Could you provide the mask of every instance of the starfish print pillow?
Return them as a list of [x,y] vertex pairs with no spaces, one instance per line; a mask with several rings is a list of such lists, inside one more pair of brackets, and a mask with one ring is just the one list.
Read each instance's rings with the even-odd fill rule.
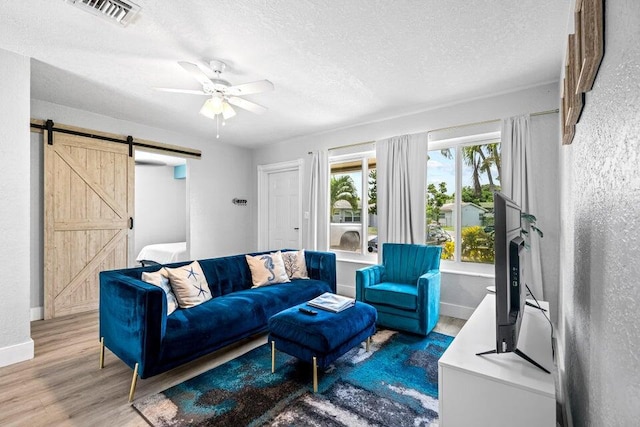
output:
[[165,268],[168,274],[171,287],[177,299],[180,308],[191,308],[211,299],[211,293],[206,279],[199,263],[195,261],[190,264],[181,267],[173,268]]
[[290,280],[286,272],[281,252],[279,250],[277,253],[265,254],[255,256],[245,255],[248,264],[251,272],[253,288],[266,285],[290,282]]

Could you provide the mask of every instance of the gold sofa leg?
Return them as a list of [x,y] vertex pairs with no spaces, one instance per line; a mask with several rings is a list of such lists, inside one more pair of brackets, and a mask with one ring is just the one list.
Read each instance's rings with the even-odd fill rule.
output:
[[317,393],[318,386],[317,373],[317,359],[314,355],[313,360],[313,392],[316,393]]
[[137,383],[138,369],[139,364],[137,363],[136,363],[134,368],[132,380],[130,389],[129,398],[129,402],[130,404],[133,400]]
[[366,352],[369,352],[370,351],[370,347],[371,337],[368,337],[366,341]]
[[100,342],[100,363],[99,368],[102,369],[104,368],[104,337],[101,337]]
[[272,375],[275,371],[275,341],[271,341],[271,347],[272,365]]

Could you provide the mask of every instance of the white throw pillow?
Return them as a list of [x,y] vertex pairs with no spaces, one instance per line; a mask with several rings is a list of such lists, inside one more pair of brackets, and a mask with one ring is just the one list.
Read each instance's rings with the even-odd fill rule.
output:
[[178,305],[175,294],[173,292],[169,282],[168,273],[164,267],[159,270],[154,272],[142,272],[142,280],[147,283],[160,287],[165,292],[167,304],[167,315],[171,314],[177,309]]
[[211,293],[206,279],[199,263],[195,261],[190,264],[175,268],[166,268],[172,289],[176,296],[178,303],[181,308],[191,308],[211,299]]
[[286,272],[281,252],[279,251],[275,253],[259,255],[255,256],[245,255],[248,264],[251,272],[253,288],[266,285],[290,282],[290,280]]
[[305,253],[303,249],[298,251],[292,251],[282,252],[282,256],[285,268],[287,274],[290,279],[309,279],[306,264],[305,257]]

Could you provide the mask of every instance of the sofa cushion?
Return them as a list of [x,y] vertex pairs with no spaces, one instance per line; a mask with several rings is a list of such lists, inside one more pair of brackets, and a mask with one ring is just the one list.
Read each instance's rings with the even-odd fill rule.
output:
[[191,308],[211,299],[211,293],[207,281],[198,261],[195,261],[190,264],[181,267],[173,268],[166,267],[172,289],[176,297],[181,308]]
[[418,290],[416,285],[387,282],[383,282],[378,284],[365,288],[364,293],[364,301],[370,303],[381,304],[408,310],[417,310],[417,298]]
[[262,309],[249,301],[235,298],[218,297],[192,308],[177,310],[173,315],[168,317],[166,331],[163,341],[161,358],[165,364],[171,365],[171,361],[187,358],[193,358],[194,355],[207,353],[215,349],[220,348],[240,338],[246,337],[248,333],[256,333],[263,329],[266,322],[266,318]]
[[295,279],[288,283],[279,284],[242,291],[229,294],[227,296],[241,295],[250,299],[251,303],[261,307],[265,314],[267,319],[273,315],[287,308],[312,299],[323,293],[332,291],[329,285],[323,281],[311,279],[305,280],[299,279]]
[[287,274],[290,279],[309,279],[306,265],[304,249],[298,251],[288,251],[282,252],[282,256]]
[[210,288],[214,297],[227,294],[231,292],[252,288],[252,280],[250,270],[244,254],[242,255],[230,256],[226,257],[209,259],[199,261],[210,285]]
[[144,282],[152,284],[161,288],[164,290],[166,296],[167,306],[167,315],[172,314],[178,307],[178,303],[175,295],[173,292],[169,282],[168,273],[164,267],[159,270],[154,272],[143,272],[141,277]]
[[162,360],[166,362],[183,358],[207,348],[209,353],[212,349],[219,348],[246,336],[266,330],[267,322],[271,316],[285,309],[313,298],[323,293],[331,290],[326,282],[318,280],[302,280],[298,279],[287,283],[266,286],[235,292],[215,298],[187,310],[178,310],[171,316],[167,318],[167,326],[163,346]]
[[263,254],[255,256],[246,255],[245,256],[251,272],[253,287],[257,287],[279,283],[285,283],[290,281],[290,280],[286,272],[281,252],[279,250],[278,252],[269,254]]

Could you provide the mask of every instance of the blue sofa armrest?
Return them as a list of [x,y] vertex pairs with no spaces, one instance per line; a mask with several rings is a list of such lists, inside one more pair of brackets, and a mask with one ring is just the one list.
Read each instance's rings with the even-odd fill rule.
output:
[[370,287],[383,281],[385,274],[385,269],[384,265],[373,265],[368,267],[360,269],[356,271],[356,299],[360,301],[364,301],[364,292],[365,288]]
[[329,252],[313,251],[305,250],[305,261],[310,278],[327,282],[330,286],[334,294],[336,291],[336,257],[335,253]]
[[418,310],[421,314],[420,319],[426,319],[426,330],[431,331],[438,321],[439,317],[440,294],[441,280],[441,274],[439,270],[431,270],[420,276],[417,283],[418,289]]
[[141,378],[146,378],[147,368],[152,368],[157,362],[160,355],[161,345],[166,330],[167,314],[166,297],[162,289],[116,271],[106,271],[100,273],[100,298],[99,319],[100,337],[104,337],[104,344],[108,348],[130,367],[133,369],[136,363],[139,363],[138,372]]

